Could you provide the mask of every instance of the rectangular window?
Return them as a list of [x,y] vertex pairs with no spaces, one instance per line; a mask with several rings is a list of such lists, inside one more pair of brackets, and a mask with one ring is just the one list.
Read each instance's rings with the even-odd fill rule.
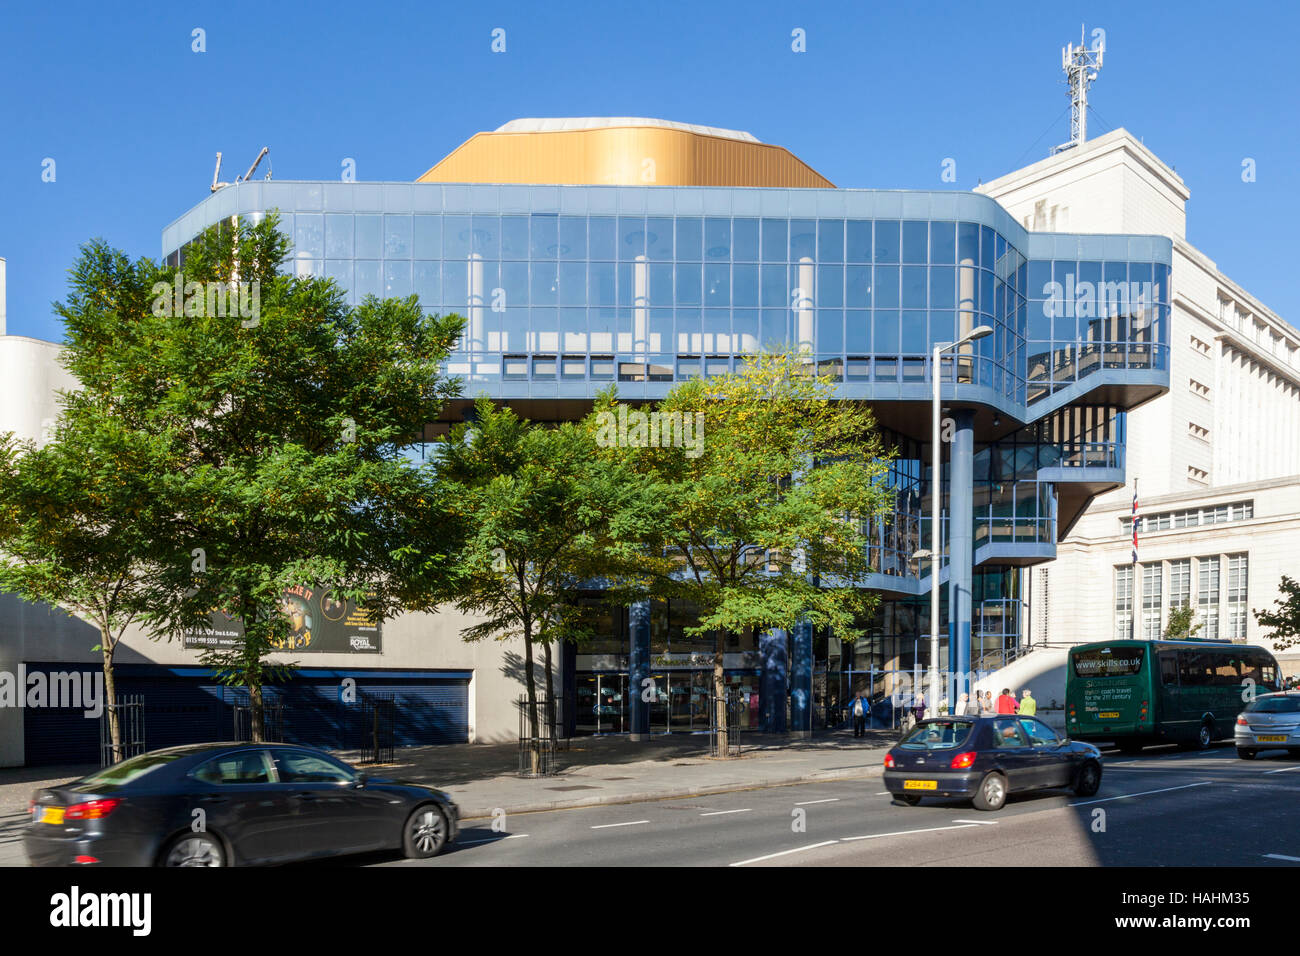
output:
[[1205,627],[1196,636],[1207,639],[1219,639],[1219,620],[1220,560],[1218,556],[1198,558],[1198,575],[1197,604]]
[[1231,640],[1246,640],[1247,614],[1248,554],[1228,555],[1227,608],[1227,637]]
[[1161,636],[1162,604],[1162,563],[1142,564],[1142,638],[1149,640],[1157,640]]
[[1177,607],[1189,605],[1191,600],[1191,559],[1170,561],[1170,586],[1169,603],[1171,607]]
[[1133,570],[1131,564],[1115,567],[1115,597],[1114,601],[1115,613],[1115,639],[1129,639],[1132,635],[1133,593]]

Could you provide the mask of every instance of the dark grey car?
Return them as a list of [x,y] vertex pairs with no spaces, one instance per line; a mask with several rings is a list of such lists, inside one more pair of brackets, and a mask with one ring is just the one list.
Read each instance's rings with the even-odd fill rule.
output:
[[458,808],[446,793],[429,787],[369,777],[321,750],[285,744],[218,743],[177,747],[143,754],[62,786],[40,790],[34,795],[23,847],[32,865],[105,864],[119,866],[220,866],[280,863],[335,855],[400,848],[410,857],[433,857],[457,836]]
[[915,806],[924,796],[969,798],[979,810],[999,810],[1012,792],[1067,786],[1083,797],[1095,794],[1101,783],[1102,769],[1100,751],[1093,745],[1064,738],[1034,716],[1000,715],[989,717],[943,717],[924,720],[885,756],[884,784],[898,801]]

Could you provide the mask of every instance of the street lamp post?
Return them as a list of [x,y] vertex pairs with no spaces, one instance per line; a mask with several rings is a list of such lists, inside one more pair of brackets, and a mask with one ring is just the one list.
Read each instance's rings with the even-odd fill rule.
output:
[[[994,330],[985,324],[974,328],[955,342],[949,343],[936,342],[933,348],[931,372],[932,386],[932,490],[931,529],[933,556],[931,563],[931,611],[929,705],[933,713],[938,713],[940,644],[939,639],[939,608],[940,594],[939,573],[942,563],[942,552],[939,546],[940,511],[942,497],[940,435],[941,424],[940,391],[940,359],[943,352],[991,335]],[[950,593],[950,618],[952,614],[953,597]]]

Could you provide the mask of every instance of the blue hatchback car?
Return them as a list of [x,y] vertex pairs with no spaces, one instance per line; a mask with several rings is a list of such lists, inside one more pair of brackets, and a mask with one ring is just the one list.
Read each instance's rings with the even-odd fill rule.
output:
[[1092,796],[1100,787],[1102,772],[1100,751],[1093,745],[1061,737],[1044,722],[1033,716],[1002,715],[983,717],[942,717],[923,720],[885,756],[884,783],[897,801],[915,807],[926,796],[970,799],[977,810],[1000,810],[1011,793],[1048,788],[1069,788],[1081,796]]

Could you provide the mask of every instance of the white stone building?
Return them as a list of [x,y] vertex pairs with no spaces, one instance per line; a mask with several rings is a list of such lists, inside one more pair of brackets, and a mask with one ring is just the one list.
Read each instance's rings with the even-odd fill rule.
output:
[[[1100,640],[1115,636],[1161,636],[1173,604],[1192,603],[1200,637],[1214,636],[1270,646],[1251,612],[1274,604],[1281,574],[1300,575],[1300,371],[1300,332],[1219,271],[1213,260],[1186,241],[1186,203],[1191,193],[1180,177],[1126,130],[1120,129],[980,186],[979,191],[999,200],[1026,228],[1091,233],[1156,233],[1173,239],[1170,391],[1127,415],[1127,486],[1098,497],[1062,539],[1056,560],[1026,572],[1027,642],[1058,644]],[[1133,569],[1130,518],[1135,479],[1139,496],[1139,564]],[[1277,652],[1285,674],[1300,670],[1300,650]]]

